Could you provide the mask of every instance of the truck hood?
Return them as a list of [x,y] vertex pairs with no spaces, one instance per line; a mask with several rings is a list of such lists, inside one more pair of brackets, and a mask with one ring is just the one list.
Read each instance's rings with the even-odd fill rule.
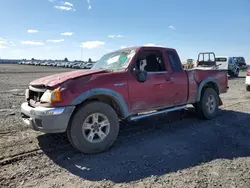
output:
[[81,77],[90,75],[99,73],[103,73],[107,71],[100,69],[98,70],[81,70],[66,72],[52,75],[43,77],[35,80],[31,82],[30,83],[31,86],[38,86],[53,87],[60,84],[65,82],[69,80]]

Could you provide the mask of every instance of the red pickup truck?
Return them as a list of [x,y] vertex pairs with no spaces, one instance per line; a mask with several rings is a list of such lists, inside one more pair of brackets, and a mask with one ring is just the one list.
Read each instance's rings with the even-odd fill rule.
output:
[[228,80],[227,71],[221,70],[183,70],[181,62],[176,50],[168,48],[158,47],[131,47],[105,54],[90,70],[80,70],[57,74],[45,77],[35,80],[30,83],[26,92],[26,101],[21,106],[21,112],[23,121],[34,129],[48,133],[57,133],[66,132],[70,141],[75,148],[84,153],[91,154],[101,152],[111,147],[117,138],[119,131],[119,121],[126,120],[134,121],[143,118],[186,108],[186,104],[192,104],[196,109],[198,115],[205,119],[211,119],[217,116],[218,108],[222,103],[219,95],[228,91]]

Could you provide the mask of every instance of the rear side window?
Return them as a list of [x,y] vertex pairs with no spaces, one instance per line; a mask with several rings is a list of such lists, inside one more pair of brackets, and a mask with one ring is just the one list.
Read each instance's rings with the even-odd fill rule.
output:
[[174,51],[166,51],[169,61],[171,68],[173,72],[181,72],[183,71],[182,66],[182,65],[178,56]]
[[227,58],[216,58],[216,62],[226,62],[227,60]]

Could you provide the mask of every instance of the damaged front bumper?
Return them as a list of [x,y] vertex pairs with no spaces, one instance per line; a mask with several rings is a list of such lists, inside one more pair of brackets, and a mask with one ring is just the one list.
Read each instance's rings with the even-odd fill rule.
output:
[[48,133],[58,133],[65,132],[72,114],[75,108],[75,106],[60,107],[53,108],[39,107],[32,108],[34,107],[29,106],[28,102],[26,102],[21,105],[21,113],[23,122],[34,130],[43,132]]

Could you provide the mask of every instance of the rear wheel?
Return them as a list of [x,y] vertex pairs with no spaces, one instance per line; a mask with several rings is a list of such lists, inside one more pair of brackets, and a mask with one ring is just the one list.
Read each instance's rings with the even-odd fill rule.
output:
[[246,88],[247,91],[250,91],[250,85],[247,85]]
[[212,119],[217,116],[218,112],[219,102],[219,97],[215,90],[211,88],[205,88],[203,92],[202,93],[201,100],[195,105],[196,111],[198,116],[204,119]]
[[228,70],[228,74],[231,78],[232,76],[232,71],[230,70]]
[[68,137],[72,145],[78,150],[83,153],[88,154],[93,154],[102,152],[106,150],[112,146],[118,136],[119,130],[119,120],[117,115],[113,108],[109,105],[105,103],[101,102],[91,102],[79,108],[74,116],[70,125],[67,131]]

